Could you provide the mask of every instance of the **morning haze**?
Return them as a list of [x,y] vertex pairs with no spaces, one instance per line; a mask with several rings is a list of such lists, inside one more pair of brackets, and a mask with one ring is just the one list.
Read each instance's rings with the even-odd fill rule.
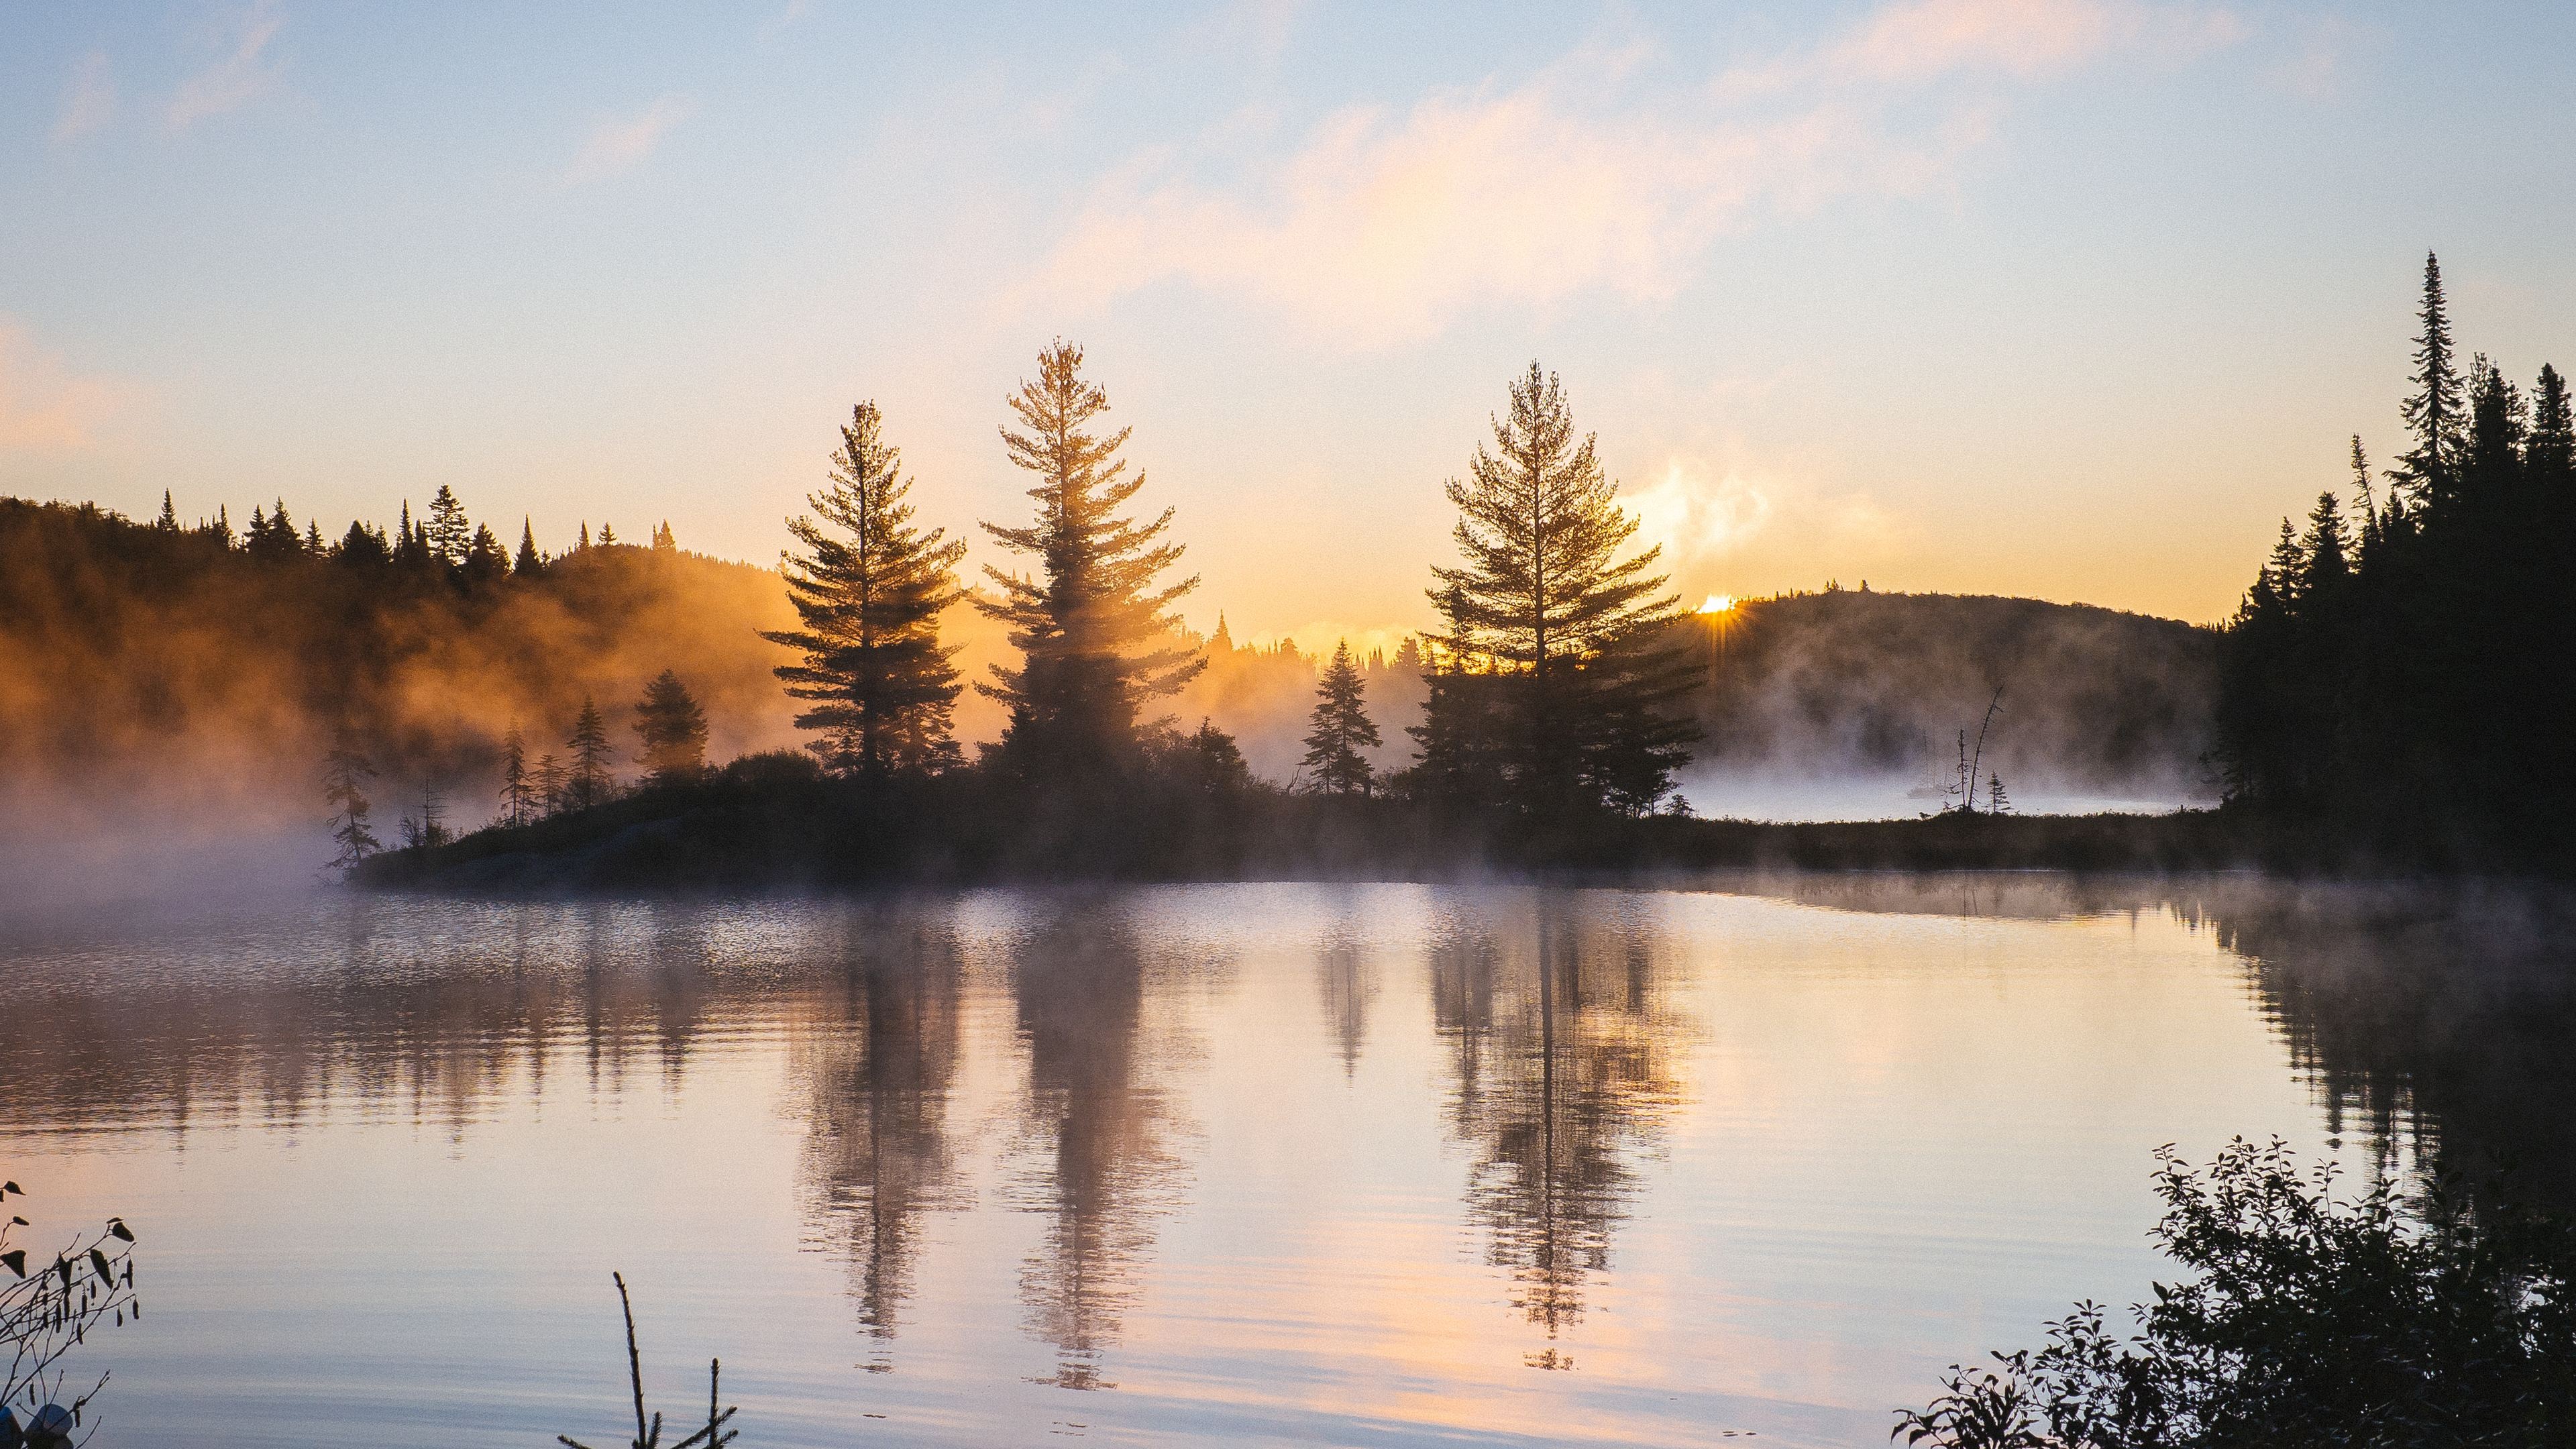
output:
[[2576,417],[2564,7],[2133,0],[1840,0],[1829,5],[912,7],[820,0],[577,11],[185,0],[156,9],[15,7],[0,39],[0,1447],[993,1444],[1857,1446],[1946,1449],[2539,1448],[2576,1442],[2576,754]]

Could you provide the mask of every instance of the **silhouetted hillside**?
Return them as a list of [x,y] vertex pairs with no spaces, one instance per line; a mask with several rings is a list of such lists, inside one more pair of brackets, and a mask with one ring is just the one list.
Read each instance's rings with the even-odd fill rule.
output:
[[1832,590],[1743,603],[1726,615],[1696,617],[1714,686],[1701,694],[1705,739],[1684,781],[1704,809],[1730,785],[1872,780],[1887,797],[1887,813],[1936,808],[1935,790],[1954,779],[1960,731],[1967,730],[1971,751],[1996,689],[2004,690],[1978,775],[1999,774],[2013,794],[2169,801],[2207,795],[2216,633],[2180,622],[2091,607],[2012,598]]

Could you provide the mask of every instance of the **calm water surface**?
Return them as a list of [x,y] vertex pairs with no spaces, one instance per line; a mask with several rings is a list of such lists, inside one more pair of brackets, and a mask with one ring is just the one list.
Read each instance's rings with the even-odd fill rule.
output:
[[1106,1444],[1884,1444],[1894,1405],[1921,1402],[1942,1365],[2031,1339],[2077,1295],[2126,1303],[2149,1289],[2150,1150],[2273,1132],[2371,1171],[2468,1141],[2564,1164],[2564,1003],[2519,988],[2427,989],[2448,937],[2248,882],[2125,888],[2033,878],[1747,880],[1677,891],[1247,885],[730,904],[475,903],[330,897],[208,917],[15,929],[0,954],[14,1025],[0,1077],[0,1171],[32,1188],[40,1228],[119,1212],[138,1227],[149,1317],[88,1351],[115,1374],[102,1445],[526,1445],[616,1437],[624,1368],[610,1269],[635,1285],[649,1380],[680,1411],[720,1353],[746,1446]]

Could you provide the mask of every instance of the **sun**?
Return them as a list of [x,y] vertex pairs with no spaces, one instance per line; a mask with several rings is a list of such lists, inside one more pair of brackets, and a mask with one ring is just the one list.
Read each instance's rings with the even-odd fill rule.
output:
[[1711,593],[1696,612],[1703,615],[1722,615],[1733,610],[1737,602],[1732,596]]

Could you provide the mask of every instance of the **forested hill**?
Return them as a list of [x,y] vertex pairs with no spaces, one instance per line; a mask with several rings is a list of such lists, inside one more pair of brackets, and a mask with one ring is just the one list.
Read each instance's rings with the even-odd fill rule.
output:
[[2014,792],[2153,800],[2207,795],[2218,635],[2192,624],[2088,606],[1999,597],[1831,590],[1742,603],[1727,615],[1697,616],[1717,687],[1701,694],[1704,738],[1687,779],[1705,806],[1711,774],[1752,773],[1794,781],[1877,777],[1929,787],[1951,782],[1962,729],[1973,752],[1998,688],[2002,699],[1985,742],[1979,785],[1995,774]]
[[679,670],[704,702],[720,754],[789,745],[793,734],[769,669],[785,655],[753,632],[790,621],[773,572],[662,547],[593,544],[554,558],[502,554],[486,529],[467,533],[458,559],[358,526],[335,545],[264,519],[246,541],[225,525],[142,524],[97,508],[0,499],[0,810],[48,821],[145,802],[172,826],[319,819],[315,772],[335,729],[361,737],[397,789],[449,777],[477,798],[457,801],[459,818],[482,819],[481,780],[508,729],[521,728],[533,754],[554,747],[587,696],[623,726],[627,706],[660,669]]

